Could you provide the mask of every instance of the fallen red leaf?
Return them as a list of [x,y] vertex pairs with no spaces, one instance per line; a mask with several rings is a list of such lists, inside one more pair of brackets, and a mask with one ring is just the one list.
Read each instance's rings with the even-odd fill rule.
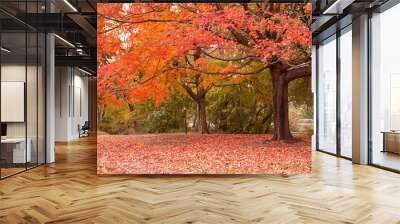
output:
[[98,174],[288,174],[311,173],[311,144],[309,138],[303,138],[294,143],[274,142],[264,142],[272,136],[263,134],[212,134],[208,135],[192,134],[149,134],[145,135],[102,135],[98,136],[97,156],[98,160]]

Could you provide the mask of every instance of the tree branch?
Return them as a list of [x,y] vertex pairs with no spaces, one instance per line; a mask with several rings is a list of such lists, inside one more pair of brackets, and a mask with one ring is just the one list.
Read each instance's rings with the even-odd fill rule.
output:
[[109,17],[101,14],[97,14],[102,17],[103,17],[108,20],[114,21],[119,23],[123,23],[136,24],[152,22],[157,23],[169,22],[182,23],[187,23],[191,20],[169,20],[151,19],[146,19],[139,21],[133,21],[118,19],[113,17]]
[[253,55],[249,55],[238,58],[223,58],[216,56],[210,54],[204,50],[201,50],[203,54],[209,57],[217,60],[226,61],[239,61],[250,58],[251,59],[262,60],[258,57]]
[[261,68],[251,72],[217,72],[213,72],[203,71],[199,69],[197,69],[193,67],[175,67],[175,69],[186,69],[194,71],[205,74],[210,75],[232,75],[230,74],[237,75],[253,75],[261,72],[268,68],[270,66],[267,66],[269,65],[261,67]]
[[311,62],[306,62],[292,67],[287,70],[286,78],[286,82],[289,82],[294,80],[297,79],[311,76]]
[[181,84],[181,85],[186,91],[189,95],[191,97],[196,101],[198,101],[198,97],[197,94],[194,93],[192,89],[188,86],[182,83]]
[[119,24],[115,26],[108,29],[106,29],[102,31],[98,32],[98,34],[104,34],[112,31],[116,29],[121,27],[124,23],[119,23]]
[[230,32],[233,36],[237,42],[247,47],[249,47],[248,39],[238,32],[237,32],[233,29],[232,28],[228,28]]

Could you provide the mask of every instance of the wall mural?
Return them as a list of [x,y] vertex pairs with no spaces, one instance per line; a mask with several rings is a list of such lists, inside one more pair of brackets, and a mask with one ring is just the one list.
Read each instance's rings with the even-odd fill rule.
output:
[[311,173],[311,141],[313,112],[311,86],[311,4],[232,3],[119,3],[115,4],[98,4],[98,157],[98,174],[258,174],[262,173],[281,174]]

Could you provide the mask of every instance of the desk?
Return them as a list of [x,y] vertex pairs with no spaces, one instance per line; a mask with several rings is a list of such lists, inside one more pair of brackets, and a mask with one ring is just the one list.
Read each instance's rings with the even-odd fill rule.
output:
[[[16,164],[21,163],[31,162],[31,146],[32,142],[30,138],[28,138],[26,142],[28,143],[26,149],[27,149],[25,153],[25,138],[7,138],[5,139],[1,139],[2,151],[2,157],[6,159],[7,162]],[[5,154],[5,157],[3,157],[3,154]]]
[[383,135],[383,148],[382,152],[390,152],[398,154],[400,154],[400,132],[398,131],[384,131],[386,132],[381,132]]

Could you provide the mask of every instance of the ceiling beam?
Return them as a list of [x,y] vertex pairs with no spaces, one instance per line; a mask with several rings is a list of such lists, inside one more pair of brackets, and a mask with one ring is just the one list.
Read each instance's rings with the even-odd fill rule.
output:
[[65,14],[57,13],[20,13],[16,15],[17,18],[25,23],[30,25],[38,30],[48,32],[53,32],[74,31],[78,31],[83,30],[78,24]]
[[80,26],[82,30],[86,33],[87,37],[85,41],[86,42],[91,46],[96,46],[97,36],[97,32],[96,28],[92,26],[87,19],[80,14],[72,13],[74,14],[68,14],[68,17],[72,20],[79,26]]
[[97,62],[96,58],[89,56],[55,56],[55,65],[58,66],[69,66],[84,67],[88,68],[93,71],[96,71],[97,69]]

